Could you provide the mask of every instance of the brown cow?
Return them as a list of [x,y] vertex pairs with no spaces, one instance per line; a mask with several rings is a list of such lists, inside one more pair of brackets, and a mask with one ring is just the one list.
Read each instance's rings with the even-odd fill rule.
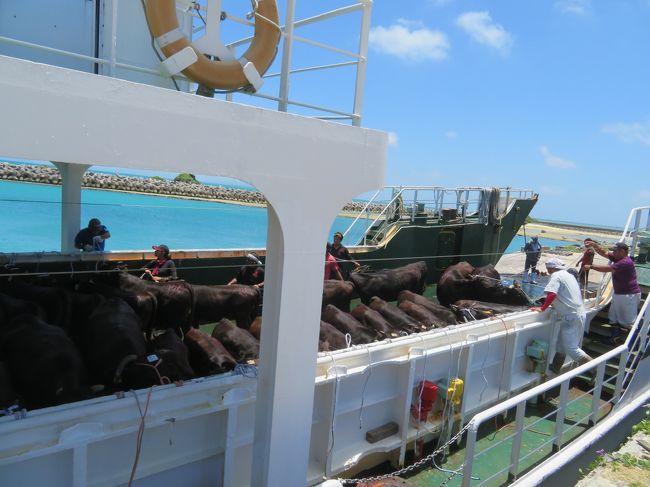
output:
[[533,304],[529,297],[519,288],[502,286],[498,272],[490,265],[476,268],[467,262],[461,262],[447,268],[438,282],[437,291],[437,298],[441,305],[448,306],[461,299],[476,300],[511,305],[529,306]]
[[377,311],[363,304],[359,304],[353,309],[351,314],[359,321],[368,327],[375,330],[381,338],[395,337],[399,336],[399,332]]
[[459,300],[452,305],[452,309],[457,313],[459,319],[463,321],[470,321],[493,317],[500,314],[510,313],[523,311],[529,309],[528,306],[515,306],[493,303],[484,302],[475,300]]
[[426,328],[429,329],[433,327],[440,328],[446,327],[449,324],[439,319],[425,307],[411,301],[405,300],[398,303],[398,308],[420,323]]
[[227,319],[221,319],[215,326],[211,336],[221,342],[236,360],[239,363],[258,360],[259,356],[260,345],[258,340],[248,331],[239,327],[234,323]]
[[372,342],[377,339],[377,333],[364,325],[357,320],[351,315],[340,310],[332,305],[327,305],[322,314],[322,320],[331,324],[340,331],[345,334],[350,333],[353,344],[363,344]]
[[333,351],[347,348],[347,344],[345,334],[329,323],[321,320],[320,322],[319,343],[319,351]]
[[356,297],[355,285],[351,281],[326,280],[325,279],[323,289],[322,308],[324,309],[328,304],[332,304],[341,310],[346,312],[350,312],[350,301]]
[[250,326],[248,331],[256,338],[260,340],[261,335],[262,321],[262,316],[258,316],[253,321]]
[[198,376],[204,376],[226,372],[234,369],[237,364],[236,360],[218,340],[204,333],[198,329],[191,328],[185,335],[184,342],[188,348],[190,365]]
[[195,323],[211,323],[226,318],[236,320],[238,326],[247,330],[256,316],[261,297],[259,289],[253,286],[237,284],[233,285],[193,285]]
[[380,298],[375,296],[370,301],[370,308],[380,313],[391,325],[394,329],[408,333],[414,333],[422,331],[427,328],[423,326],[416,320],[412,318],[396,306],[386,302]]
[[422,294],[425,288],[427,271],[427,267],[425,261],[420,261],[393,269],[385,269],[370,273],[354,273],[350,274],[350,280],[354,283],[358,294],[364,304],[368,304],[370,300],[374,295],[386,301],[392,301],[396,300],[400,291],[409,290],[418,294]]
[[416,294],[410,291],[406,290],[399,293],[398,298],[398,302],[407,301],[411,301],[421,306],[423,306],[432,313],[441,321],[445,322],[448,324],[457,324],[456,318],[453,312],[448,308],[433,302],[424,296]]

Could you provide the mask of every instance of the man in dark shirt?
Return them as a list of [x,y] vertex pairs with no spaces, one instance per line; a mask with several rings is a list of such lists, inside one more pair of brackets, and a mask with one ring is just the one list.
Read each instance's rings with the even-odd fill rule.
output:
[[339,262],[344,260],[349,261],[353,264],[355,268],[359,268],[360,264],[353,259],[349,251],[346,247],[342,245],[343,235],[341,232],[336,232],[333,237],[333,243],[327,245],[327,249],[332,256]]
[[611,248],[611,252],[608,252],[595,242],[584,242],[587,247],[593,248],[596,253],[609,259],[609,263],[605,265],[584,265],[583,269],[587,272],[591,269],[604,273],[611,272],[614,292],[609,311],[609,324],[618,325],[626,329],[630,329],[636,319],[641,298],[641,290],[638,284],[635,264],[629,256],[629,246],[623,242],[618,242]]
[[251,253],[246,255],[247,264],[241,267],[241,268],[235,277],[228,282],[228,285],[237,284],[241,284],[250,285],[262,289],[264,285],[264,271],[263,264],[255,254]]
[[103,251],[105,246],[105,240],[110,238],[110,233],[106,227],[101,224],[100,220],[96,218],[92,218],[88,223],[88,227],[80,230],[75,238],[74,244],[75,248],[86,251]]

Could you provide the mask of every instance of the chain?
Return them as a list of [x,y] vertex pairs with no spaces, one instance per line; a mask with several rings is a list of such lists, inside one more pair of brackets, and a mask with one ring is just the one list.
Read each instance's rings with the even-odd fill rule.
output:
[[[378,476],[356,479],[337,479],[343,485],[348,485],[362,483],[367,483],[380,481],[395,476],[400,476],[405,474],[409,474],[419,469],[429,462],[433,460],[435,456],[441,453],[449,446],[455,442],[471,426],[472,422],[470,421],[451,438],[448,442],[441,446],[426,457],[414,463],[409,466],[394,472]],[[446,485],[453,477],[460,474],[459,472],[453,472],[449,477],[440,484],[441,487]]]

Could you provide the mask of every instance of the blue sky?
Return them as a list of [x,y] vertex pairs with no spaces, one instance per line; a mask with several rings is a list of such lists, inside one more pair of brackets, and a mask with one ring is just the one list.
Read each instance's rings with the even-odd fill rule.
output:
[[[362,125],[390,133],[386,184],[425,184],[449,186],[507,186],[533,189],[541,195],[532,216],[539,218],[616,226],[623,226],[631,208],[650,204],[650,0],[557,0],[535,1],[509,0],[374,0]],[[290,87],[290,98],[351,111],[354,70],[345,68],[293,76]],[[360,14],[295,30],[295,34],[351,51],[357,49]],[[350,60],[297,42],[293,49],[292,68]],[[317,1],[297,1],[296,20],[355,2],[343,0]],[[262,91],[277,95],[277,79],[268,79]],[[268,73],[279,71],[278,58]],[[280,19],[284,19],[284,2],[280,1]],[[250,98],[235,97],[236,101],[250,103]],[[224,23],[223,38],[228,38],[228,26]],[[274,108],[274,102],[256,102]],[[310,110],[292,109],[310,115]]]
[[374,5],[363,125],[391,132],[393,142],[389,150],[387,182],[400,184],[493,185],[531,188],[540,193],[540,200],[532,215],[541,218],[622,226],[631,207],[650,204],[650,0],[475,1],[447,0],[376,1]]
[[[400,0],[374,0],[362,125],[390,133],[386,184],[426,184],[444,186],[505,186],[534,189],[541,197],[532,215],[536,218],[622,226],[631,208],[650,204],[650,0]],[[353,95],[354,68],[296,74],[291,80],[289,98],[351,111]],[[359,14],[297,29],[295,34],[353,52],[358,46]],[[296,42],[291,63],[292,69],[346,60],[350,58]],[[297,0],[296,19],[302,19],[323,11],[353,4],[355,0]],[[235,22],[222,22],[222,39],[228,43],[251,31]],[[242,18],[250,7],[236,0],[223,0],[222,9]],[[276,108],[275,102],[236,95],[235,101]],[[277,96],[278,78],[268,78],[261,92]],[[280,55],[266,74],[279,72]],[[291,111],[313,116],[313,111],[294,107]],[[281,20],[285,19],[284,2],[279,0]]]

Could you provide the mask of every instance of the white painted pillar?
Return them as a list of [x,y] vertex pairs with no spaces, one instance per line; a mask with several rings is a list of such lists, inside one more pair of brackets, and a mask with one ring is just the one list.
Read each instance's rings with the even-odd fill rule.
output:
[[81,187],[84,173],[91,166],[80,164],[75,164],[53,161],[53,163],[58,169],[60,173],[62,181],[61,212],[61,252],[70,252],[74,250],[74,238],[81,227],[86,225],[81,225]]
[[323,221],[320,230],[283,235],[278,216],[273,208],[269,206],[269,230],[267,240],[267,267],[265,275],[265,294],[256,408],[255,440],[253,457],[252,486],[302,485],[306,482],[313,404],[315,367],[318,342],[326,241],[330,220]]

